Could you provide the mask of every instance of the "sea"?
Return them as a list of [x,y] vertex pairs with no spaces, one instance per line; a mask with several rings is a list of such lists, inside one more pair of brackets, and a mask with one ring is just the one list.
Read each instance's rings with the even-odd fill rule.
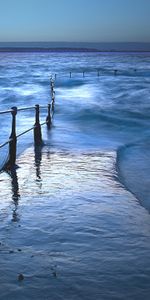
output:
[[[55,103],[53,119],[50,130],[43,124],[42,129],[43,144],[39,147],[35,146],[32,131],[18,138],[16,168],[11,171],[2,169],[8,158],[8,144],[0,150],[0,300],[95,300],[150,300],[150,150],[150,52],[96,52],[66,51],[4,52],[0,52],[0,111],[6,111],[15,106],[19,108],[32,107],[38,104],[46,107],[40,108],[40,120],[42,124],[47,117],[47,104],[51,102],[50,78],[55,79]],[[35,113],[33,107],[30,111],[18,111],[16,118],[17,135],[33,126],[35,122]],[[8,113],[0,116],[0,145],[8,140],[11,132],[12,115]]]

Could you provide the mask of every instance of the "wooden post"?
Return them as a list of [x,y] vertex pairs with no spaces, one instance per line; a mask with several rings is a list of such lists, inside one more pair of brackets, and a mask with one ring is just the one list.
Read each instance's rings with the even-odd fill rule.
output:
[[12,113],[11,111],[12,117],[12,128],[10,137],[9,148],[9,159],[6,167],[11,168],[15,165],[16,159],[17,142],[16,131],[16,119],[17,111],[17,107],[12,107]]
[[99,78],[100,74],[99,70],[97,71],[98,73],[97,74]]
[[52,78],[51,81],[51,87],[54,87],[54,82]]
[[53,91],[52,96],[52,102],[56,101],[55,100],[55,91]]
[[40,110],[39,107],[40,109],[39,105],[35,105],[35,117],[34,132],[34,141],[36,145],[40,145],[42,144],[42,140],[41,127],[39,119],[39,114]]
[[55,101],[52,101],[52,112],[54,112]]
[[54,90],[52,86],[51,89],[51,95],[53,95]]
[[72,73],[70,71],[70,79],[72,77]]
[[54,92],[54,82],[55,81],[51,80],[51,92],[52,96]]
[[83,77],[85,77],[85,72],[83,70]]
[[48,104],[48,114],[46,120],[48,130],[49,129],[50,129],[52,123],[50,110],[51,108],[51,104]]

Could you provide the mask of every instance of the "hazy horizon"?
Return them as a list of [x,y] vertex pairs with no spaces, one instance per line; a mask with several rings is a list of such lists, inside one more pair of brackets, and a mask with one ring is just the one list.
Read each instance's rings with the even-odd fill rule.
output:
[[57,48],[76,49],[91,49],[101,51],[150,51],[150,43],[134,42],[113,42],[115,43],[109,42],[101,42],[97,43],[91,42],[44,42],[21,42],[15,41],[17,42],[0,42],[0,49],[4,49],[23,48],[30,48],[39,49],[37,48],[46,49],[53,49]]

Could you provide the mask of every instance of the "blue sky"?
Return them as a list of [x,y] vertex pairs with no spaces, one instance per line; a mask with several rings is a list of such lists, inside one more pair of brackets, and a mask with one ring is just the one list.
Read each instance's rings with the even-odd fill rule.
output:
[[133,41],[150,42],[150,34],[149,30],[150,26],[150,0],[52,0],[0,0],[0,41],[63,41],[96,42]]

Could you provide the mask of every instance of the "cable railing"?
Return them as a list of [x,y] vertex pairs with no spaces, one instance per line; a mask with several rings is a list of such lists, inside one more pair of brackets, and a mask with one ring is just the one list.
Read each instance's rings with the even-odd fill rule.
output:
[[109,76],[127,76],[140,76],[144,71],[145,76],[150,76],[150,69],[143,69],[131,67],[129,69],[125,69],[120,67],[115,66],[117,67],[107,68],[99,67],[91,69],[85,68],[79,70],[73,69],[68,70],[64,71],[60,71],[58,74],[57,71],[53,75],[55,79],[63,79],[70,78],[75,79],[78,75],[78,77],[87,78],[92,76],[90,75],[100,78],[98,77]]
[[[54,114],[55,96],[54,85],[54,81],[51,77],[50,79],[51,101],[52,102],[47,105],[41,105],[37,104],[34,106],[26,107],[22,108],[18,108],[15,106],[8,110],[4,111],[0,111],[0,115],[9,114],[11,114],[12,118],[11,129],[11,133],[8,140],[2,144],[0,144],[0,149],[7,145],[9,145],[9,152],[8,159],[3,168],[4,169],[12,169],[15,165],[16,161],[17,149],[17,141],[20,137],[33,130],[34,134],[34,142],[36,146],[42,145],[42,134],[41,127],[46,124],[49,131],[50,127],[51,129],[53,114]],[[35,121],[34,125],[30,128],[17,135],[16,130],[16,121],[18,112],[25,111],[29,110],[34,110],[35,112]],[[40,110],[43,109],[47,109],[47,113],[46,118],[44,122],[40,123]]]

